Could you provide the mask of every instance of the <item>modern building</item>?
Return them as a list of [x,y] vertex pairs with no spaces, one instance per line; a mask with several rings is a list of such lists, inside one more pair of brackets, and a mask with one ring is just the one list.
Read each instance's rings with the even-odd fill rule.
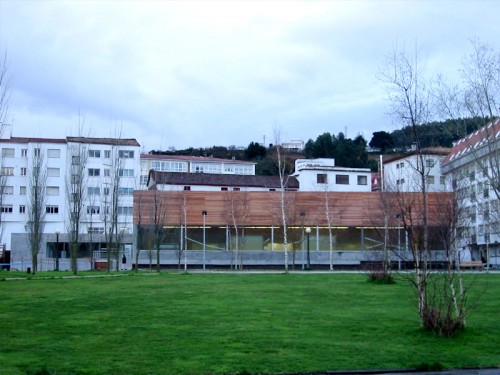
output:
[[[120,232],[120,242],[125,249],[130,252],[133,241],[132,217],[133,213],[133,191],[139,186],[139,143],[134,139],[71,137],[58,139],[9,137],[0,139],[0,147],[2,152],[0,185],[4,187],[0,190],[1,208],[1,231],[3,248],[10,253],[11,261],[16,268],[26,268],[31,262],[28,237],[32,222],[29,215],[33,203],[33,176],[39,176],[39,184],[44,185],[44,210],[41,247],[39,255],[39,270],[53,269],[56,258],[61,260],[59,264],[61,269],[69,268],[69,247],[72,218],[78,217],[80,247],[78,265],[79,269],[89,269],[95,253],[106,247],[105,233],[113,221]],[[76,214],[76,202],[81,202],[81,214]],[[110,219],[112,211],[117,213],[115,221]],[[39,169],[46,172],[37,174]]]
[[[309,256],[311,265],[325,267],[359,266],[365,262],[381,261],[385,234],[390,236],[391,258],[397,267],[396,251],[401,253],[401,259],[407,259],[408,249],[408,237],[394,214],[388,222],[381,207],[381,194],[376,192],[286,192],[284,196],[278,192],[250,191],[149,191],[135,191],[135,209],[134,222],[136,226],[139,267],[147,267],[150,261],[155,265],[156,247],[148,240],[154,232],[162,240],[159,249],[161,266],[176,267],[284,267],[286,248],[289,267],[301,267]],[[430,212],[438,211],[439,205],[451,198],[449,193],[429,193]],[[433,235],[430,248],[436,254],[444,248],[438,237]],[[440,225],[435,215],[430,215],[429,226],[435,227]],[[283,212],[286,219],[286,241],[283,223]],[[422,207],[415,205],[416,214]]]
[[141,154],[140,158],[141,162],[141,172],[140,185],[145,190],[150,170],[162,172],[199,173],[219,174],[242,175],[255,175],[255,163],[233,159],[225,159],[209,157],[204,157],[176,155]]
[[451,185],[444,174],[441,170],[441,164],[450,151],[450,148],[428,148],[422,150],[423,166],[420,155],[415,151],[393,157],[389,157],[383,161],[383,175],[382,180],[383,184],[382,188],[384,191],[411,192],[417,192],[422,191],[422,172],[424,172],[427,191],[432,192],[445,192],[451,190]]
[[496,266],[500,265],[500,142],[500,119],[496,119],[485,126],[456,142],[453,148],[443,162],[443,173],[452,181],[453,189],[457,198],[458,228],[459,246],[468,259],[485,262]]
[[321,159],[297,159],[295,162],[295,172],[293,175],[299,181],[299,191],[306,192],[336,191],[341,192],[368,192],[372,190],[371,185],[372,181],[370,168],[352,168],[336,167],[334,159],[319,158]]

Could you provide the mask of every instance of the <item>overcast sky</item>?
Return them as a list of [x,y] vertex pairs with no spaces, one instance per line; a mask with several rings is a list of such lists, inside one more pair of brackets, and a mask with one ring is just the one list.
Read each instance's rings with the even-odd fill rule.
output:
[[500,52],[500,1],[181,1],[38,1],[0,0],[0,48],[7,51],[12,101],[8,120],[13,124],[13,136],[63,137],[78,134],[79,117],[85,120],[85,135],[104,137],[120,135],[124,138],[136,138],[145,150],[223,145],[247,146],[251,141],[273,143],[273,127],[282,128],[282,141],[314,138],[325,132],[336,134],[345,131],[350,139],[361,133],[369,142],[374,131],[395,129],[388,112],[385,89],[376,76],[395,43],[412,48],[417,43],[425,54],[429,70],[456,75],[463,56],[471,50],[470,38],[477,37]]

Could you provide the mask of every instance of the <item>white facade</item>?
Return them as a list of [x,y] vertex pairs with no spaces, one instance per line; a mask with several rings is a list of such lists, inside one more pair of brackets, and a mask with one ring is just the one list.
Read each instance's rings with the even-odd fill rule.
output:
[[422,169],[420,157],[414,153],[388,160],[383,162],[383,191],[413,192],[418,192],[422,191],[422,184],[421,171],[424,171],[427,191],[430,192],[443,192],[450,191],[451,187],[450,182],[442,172],[441,167],[442,162],[447,154],[447,150],[433,152],[428,152],[424,151],[423,156],[424,165]]
[[[62,248],[67,249],[64,244],[68,240],[71,188],[72,182],[84,184],[83,213],[81,220],[80,238],[82,243],[89,241],[90,232],[94,236],[92,242],[102,242],[106,196],[111,184],[113,162],[120,177],[119,182],[118,226],[129,242],[132,243],[133,232],[133,191],[139,185],[139,144],[134,140],[69,137],[65,139],[12,138],[0,139],[3,184],[5,188],[1,204],[1,239],[4,249],[11,252],[11,261],[15,266],[31,261],[27,236],[27,228],[29,205],[30,179],[34,158],[42,158],[47,171],[45,204],[44,231],[40,253],[40,269],[50,269],[54,261],[46,259],[53,256],[54,243],[59,239]],[[74,164],[85,162],[82,177],[74,176]],[[69,262],[62,261],[61,269],[69,268]],[[65,249],[60,256],[64,259],[67,255]]]
[[466,259],[479,260],[497,267],[500,266],[500,192],[498,187],[500,179],[500,120],[498,119],[457,142],[443,164],[443,171],[453,183],[454,189],[457,199],[458,213],[459,217],[457,231],[460,251],[467,253]]
[[367,192],[371,191],[371,173],[370,169],[364,168],[350,168],[336,167],[334,159],[297,159],[295,162],[295,172],[292,176],[296,177],[299,183],[299,191],[305,192],[322,191],[355,192]]
[[292,141],[282,143],[282,145],[281,145],[284,149],[292,151],[303,151],[305,147],[305,145],[304,141],[300,140],[290,140]]
[[50,233],[54,233],[56,229],[61,230],[66,216],[65,184],[66,146],[64,140],[58,140],[18,138],[19,139],[0,140],[2,156],[1,163],[1,171],[4,187],[1,206],[1,242],[7,251],[16,247],[11,241],[11,233],[26,233],[27,229],[29,189],[31,171],[33,170],[33,158],[43,158],[47,170],[46,193],[46,201],[45,230]]
[[255,163],[251,162],[232,159],[223,159],[207,157],[186,156],[176,155],[164,155],[142,154],[140,155],[141,170],[140,185],[142,189],[146,189],[148,175],[150,170],[165,172],[198,173],[221,174],[248,175],[255,175]]

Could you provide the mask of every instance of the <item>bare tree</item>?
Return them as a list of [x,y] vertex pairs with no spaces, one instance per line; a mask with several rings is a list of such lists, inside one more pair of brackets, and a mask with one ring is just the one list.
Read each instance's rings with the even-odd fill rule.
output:
[[[388,59],[385,68],[380,75],[380,79],[388,86],[388,93],[391,105],[391,114],[398,123],[410,127],[412,134],[412,140],[416,150],[417,163],[414,167],[416,173],[419,177],[420,197],[409,202],[405,199],[399,202],[405,229],[409,235],[411,247],[413,251],[413,263],[415,270],[415,280],[414,285],[417,291],[418,301],[418,308],[421,327],[425,326],[428,313],[433,307],[427,297],[427,290],[429,271],[429,250],[428,195],[426,182],[427,170],[421,145],[419,131],[421,125],[429,122],[432,106],[425,76],[425,68],[421,63],[417,47],[412,55],[408,55],[404,49],[399,51],[396,45]],[[416,218],[414,214],[418,206],[418,223],[415,223]]]
[[84,214],[84,202],[86,201],[87,185],[87,178],[86,169],[88,154],[88,149],[83,142],[81,137],[77,137],[68,147],[68,154],[70,159],[69,164],[69,172],[66,179],[66,197],[68,204],[69,218],[67,231],[69,235],[69,241],[71,264],[71,269],[74,275],[78,273],[78,254],[80,247],[80,234],[82,230],[82,222]]
[[160,272],[161,265],[160,262],[160,255],[161,245],[165,239],[166,235],[165,229],[163,228],[166,221],[167,209],[167,199],[162,199],[162,198],[157,190],[153,190],[153,202],[151,220],[152,236],[154,244],[156,251],[156,264],[157,272]]
[[286,172],[286,166],[285,151],[281,145],[281,129],[275,126],[273,130],[274,134],[275,147],[276,151],[276,155],[280,185],[280,218],[283,231],[284,257],[285,271],[288,272],[288,226],[286,211],[287,201],[286,188],[287,184],[288,176]]
[[245,191],[227,191],[224,198],[224,212],[227,224],[229,228],[229,235],[235,239],[229,242],[231,255],[231,268],[238,269],[238,265],[242,265],[241,259],[239,257],[239,253],[241,242],[241,238],[244,238],[244,230],[249,211],[249,204],[248,193]]
[[27,206],[28,216],[27,229],[32,260],[33,273],[36,273],[38,268],[38,256],[41,249],[42,237],[44,232],[46,208],[45,205],[46,197],[47,171],[44,154],[40,146],[33,148],[33,154],[31,160],[31,167],[29,176],[29,185],[28,208]]
[[2,136],[4,132],[9,108],[10,98],[10,94],[8,78],[7,73],[8,69],[7,58],[7,54],[5,51],[3,58],[0,62],[0,136]]
[[[6,188],[9,176],[8,171],[6,167],[4,167],[4,157],[3,152],[0,159],[0,208],[2,208],[4,205],[4,200],[6,193]],[[3,244],[3,213],[1,209],[0,209],[0,240],[0,244]]]
[[[8,82],[7,71],[7,54],[5,53],[2,61],[0,61],[0,138],[2,137],[5,130],[6,123],[5,122],[7,117],[9,106],[10,98],[10,94]],[[7,182],[7,175],[3,169],[4,165],[4,155],[2,155],[0,162],[0,167],[2,167],[2,173],[0,173],[0,208],[3,207],[5,193],[5,189]],[[4,244],[3,243],[3,228],[2,213],[0,209],[0,243]]]
[[104,176],[104,190],[105,188],[101,217],[104,224],[104,228],[107,251],[107,272],[109,272],[111,268],[111,255],[114,254],[117,272],[119,269],[119,258],[120,250],[119,248],[120,238],[123,234],[119,229],[119,224],[118,220],[119,212],[118,213],[120,199],[119,190],[121,178],[121,170],[122,164],[119,155],[119,148],[117,145],[113,145],[110,154],[110,164],[106,166],[109,171],[108,176]]

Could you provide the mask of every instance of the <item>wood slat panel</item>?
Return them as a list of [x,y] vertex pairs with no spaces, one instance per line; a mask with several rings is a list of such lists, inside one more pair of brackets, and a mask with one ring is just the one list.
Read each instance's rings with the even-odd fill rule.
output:
[[[231,223],[232,206],[239,225],[260,226],[280,225],[280,208],[281,192],[196,192],[188,191],[176,192],[154,191],[134,191],[134,223],[139,224],[139,211],[141,224],[153,223],[155,194],[159,209],[166,209],[164,225],[177,225],[184,222],[184,212],[186,212],[187,225],[202,225],[203,221],[202,211],[207,210],[206,225],[213,226],[223,226]],[[384,226],[383,201],[387,203],[391,226],[396,224],[396,216],[402,203],[412,202],[415,217],[421,215],[421,195],[417,193],[396,194],[373,192],[288,192],[286,196],[289,225],[312,225],[326,226],[326,196],[329,204],[332,226]],[[443,210],[443,204],[449,204],[452,198],[451,193],[428,193],[430,221],[431,225],[440,221],[438,213]]]

